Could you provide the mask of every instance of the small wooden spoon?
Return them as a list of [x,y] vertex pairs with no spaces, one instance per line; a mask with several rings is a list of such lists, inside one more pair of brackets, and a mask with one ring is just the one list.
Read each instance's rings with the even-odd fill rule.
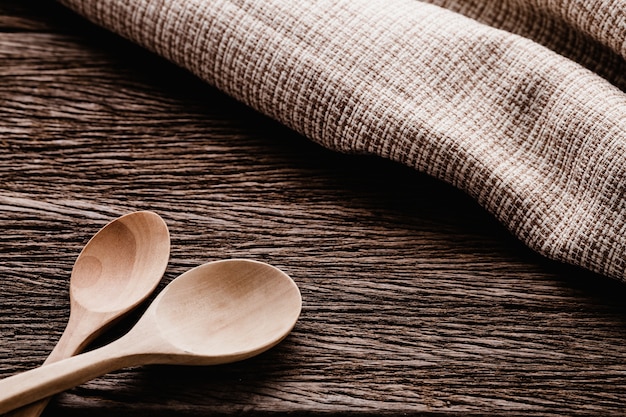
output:
[[[170,239],[168,229],[162,218],[153,212],[140,211],[125,215],[109,223],[90,239],[78,257],[72,271],[70,283],[70,315],[68,323],[59,341],[44,363],[49,364],[74,355],[81,351],[117,319],[134,308],[151,294],[161,279],[167,267],[170,249]],[[50,399],[45,399],[16,411],[11,416],[39,416]]]
[[299,290],[293,280],[280,270],[265,263],[246,260],[227,260],[208,263],[187,271],[169,284],[157,297],[130,332],[108,345],[58,362],[0,380],[0,414],[75,386],[112,371],[131,366],[155,364],[214,365],[246,359],[267,350],[281,341],[292,329],[300,314],[302,302]]

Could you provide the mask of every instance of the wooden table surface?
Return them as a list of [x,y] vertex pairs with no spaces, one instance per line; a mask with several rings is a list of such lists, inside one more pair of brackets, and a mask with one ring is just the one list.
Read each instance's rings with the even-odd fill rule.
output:
[[[85,242],[108,221],[133,210],[152,210],[163,216],[170,229],[173,250],[161,287],[186,270],[208,261],[236,257],[266,261],[284,270],[299,284],[303,297],[303,314],[292,334],[282,344],[255,359],[216,367],[150,366],[125,369],[97,379],[55,397],[44,415],[141,416],[264,414],[443,415],[625,415],[626,409],[626,286],[603,277],[544,259],[526,248],[471,199],[446,184],[382,159],[332,153],[245,107],[164,60],[89,23],[50,0],[2,0],[0,14],[0,377],[39,366],[63,331],[69,312],[68,287],[73,263]],[[133,323],[137,312],[97,344],[118,336]]]

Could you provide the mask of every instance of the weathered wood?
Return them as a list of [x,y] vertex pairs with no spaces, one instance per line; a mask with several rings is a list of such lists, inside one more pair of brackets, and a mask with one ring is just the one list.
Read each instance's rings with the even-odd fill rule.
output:
[[[243,363],[216,367],[146,367],[119,371],[57,396],[46,415],[177,415],[285,413],[428,414],[621,415],[626,405],[626,288],[608,279],[542,259],[518,242],[469,198],[448,186],[400,166],[373,158],[334,154],[243,107],[183,71],[129,43],[91,25],[56,4],[42,0],[5,0],[0,7],[0,188],[0,375],[6,376],[41,364],[64,329],[69,312],[69,273],[82,246],[104,223],[131,210],[146,209],[158,212],[167,222],[172,236],[172,256],[162,286],[187,269],[207,261],[235,257],[264,260],[288,272],[302,288],[303,314],[292,335],[274,350]],[[128,319],[109,338],[119,334],[133,323]]]

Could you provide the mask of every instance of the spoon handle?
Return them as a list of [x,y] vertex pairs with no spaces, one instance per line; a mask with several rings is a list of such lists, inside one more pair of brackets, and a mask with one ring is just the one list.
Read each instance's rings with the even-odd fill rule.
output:
[[[88,339],[82,335],[79,331],[65,331],[61,338],[42,365],[48,365],[75,355],[80,352]],[[40,400],[14,410],[3,417],[39,417],[45,409],[52,397],[47,397]],[[72,327],[69,328],[73,330],[79,330]]]
[[112,371],[126,367],[140,364],[140,355],[134,355],[124,348],[122,338],[110,344],[86,353],[77,355],[54,363],[37,368],[0,380],[0,415],[71,388]]
[[22,407],[15,409],[8,413],[2,417],[39,417],[43,412],[47,406],[50,401],[52,397],[45,397],[45,398]]
[[[43,364],[48,365],[75,355],[83,350],[85,346],[89,343],[105,329],[109,321],[107,316],[93,313],[87,314],[81,305],[72,305],[69,321],[67,326],[61,337]],[[52,397],[46,397],[46,398],[28,405],[14,410],[7,414],[3,417],[39,417],[45,409]]]

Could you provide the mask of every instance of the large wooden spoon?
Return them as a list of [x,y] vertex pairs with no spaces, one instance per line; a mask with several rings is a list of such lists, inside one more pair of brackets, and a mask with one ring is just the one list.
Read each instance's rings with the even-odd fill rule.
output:
[[292,279],[280,270],[265,263],[246,260],[224,260],[205,264],[188,271],[170,283],[157,297],[130,332],[108,345],[58,362],[0,380],[0,414],[47,396],[57,393],[109,372],[125,367],[152,364],[216,365],[245,359],[265,351],[278,343],[291,331],[299,316],[302,304],[300,293]]
[[[168,229],[163,219],[153,212],[139,211],[122,216],[103,227],[86,245],[78,257],[73,268],[70,281],[70,315],[68,323],[59,341],[44,363],[49,364],[74,355],[81,351],[113,322],[134,308],[151,294],[158,284],[166,270],[170,251],[170,239]],[[11,416],[38,417],[45,408],[50,399],[45,399],[36,403],[15,411]]]

